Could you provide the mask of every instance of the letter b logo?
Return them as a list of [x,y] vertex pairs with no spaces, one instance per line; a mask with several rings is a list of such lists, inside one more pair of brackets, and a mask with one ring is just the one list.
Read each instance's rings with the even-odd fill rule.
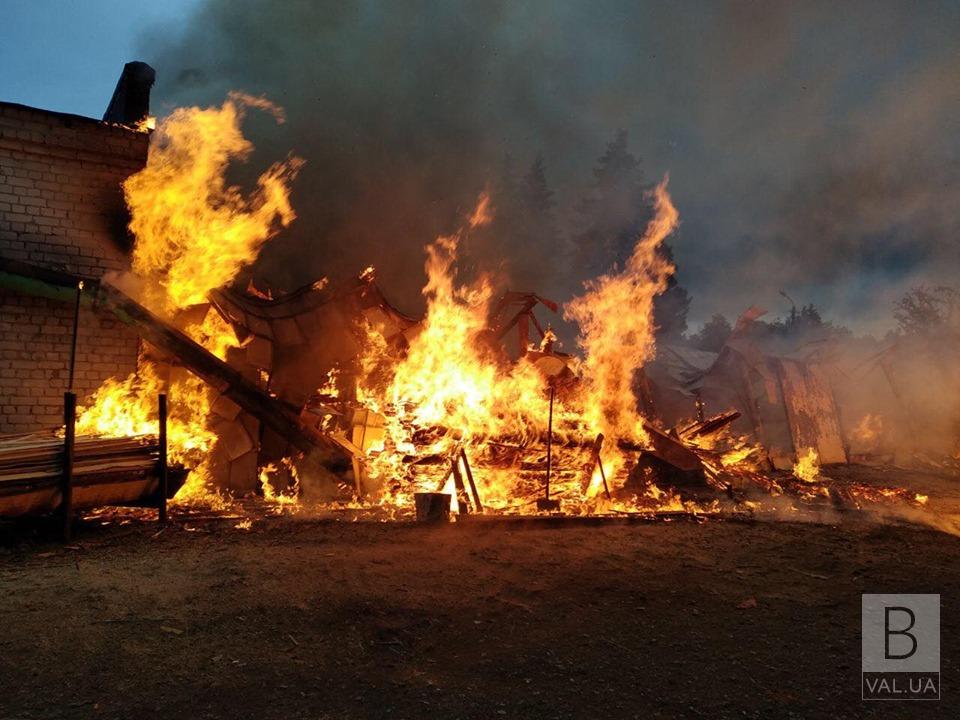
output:
[[[885,629],[884,656],[885,660],[904,660],[913,656],[918,648],[917,637],[909,632],[914,626],[917,619],[913,611],[907,607],[884,607],[885,619]],[[909,652],[901,654],[895,654],[891,652],[891,636],[902,636],[908,639],[913,644]],[[892,629],[891,616],[903,614],[909,621],[902,629],[896,630]]]

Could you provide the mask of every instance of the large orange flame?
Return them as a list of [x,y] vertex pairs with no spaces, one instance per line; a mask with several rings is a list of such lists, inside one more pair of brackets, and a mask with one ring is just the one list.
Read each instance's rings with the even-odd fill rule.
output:
[[264,99],[232,92],[220,108],[180,108],[164,119],[153,136],[147,167],[124,182],[124,191],[131,214],[130,228],[136,239],[133,255],[133,270],[148,282],[154,304],[169,311],[206,301],[208,291],[229,284],[241,269],[255,260],[263,243],[296,217],[289,200],[289,185],[303,162],[294,156],[270,166],[259,178],[256,189],[248,195],[226,183],[225,174],[230,162],[246,160],[254,147],[241,133],[240,124],[249,106],[272,112],[280,123],[284,118],[281,110]]
[[[428,279],[423,291],[427,299],[427,313],[405,356],[389,370],[387,381],[373,382],[373,372],[361,380],[360,397],[372,408],[386,415],[390,442],[388,449],[378,448],[371,464],[372,472],[385,480],[402,474],[397,454],[412,451],[416,432],[437,429],[427,453],[449,453],[457,443],[469,443],[500,436],[522,436],[545,425],[544,379],[528,362],[509,367],[500,363],[493,348],[483,342],[492,292],[489,278],[482,276],[472,283],[457,284],[455,267],[458,247],[466,232],[487,223],[493,215],[488,196],[483,195],[464,227],[451,236],[442,237],[426,247],[427,259],[425,267]],[[368,349],[363,365],[369,370],[381,362],[385,350],[377,328],[371,328]]]
[[[447,456],[451,450],[464,445],[475,460],[475,473],[487,502],[504,508],[536,492],[543,471],[521,472],[523,465],[541,466],[548,415],[548,380],[525,359],[510,366],[483,341],[492,293],[491,281],[483,276],[471,283],[458,284],[456,276],[457,249],[465,233],[492,217],[488,198],[484,195],[461,231],[427,245],[426,317],[404,357],[396,362],[385,383],[370,369],[381,364],[386,350],[376,331],[371,334],[360,398],[387,418],[387,442],[370,453],[370,470],[384,479],[408,478],[414,484],[391,488],[391,502],[409,503],[409,490],[435,490],[449,465],[424,470],[401,463],[401,455]],[[612,439],[644,440],[645,435],[631,384],[634,373],[653,355],[653,297],[664,289],[673,267],[658,250],[662,242],[677,227],[677,215],[663,182],[655,191],[655,217],[638,242],[626,267],[590,283],[585,294],[572,303],[567,316],[581,323],[581,344],[586,353],[583,382],[578,392],[568,392],[554,399],[554,448],[576,467],[583,465],[584,446],[601,431]],[[574,503],[586,503],[602,491],[600,472],[571,471],[553,477],[555,491]],[[488,465],[482,462],[491,452],[490,444],[514,449],[517,456],[531,452],[540,459]],[[626,461],[612,442],[603,458],[611,478],[624,467]],[[523,477],[537,478],[524,486]],[[654,488],[654,501],[663,495]]]
[[[147,166],[124,183],[124,192],[131,214],[130,228],[135,237],[132,268],[137,277],[127,284],[136,285],[140,299],[159,313],[174,319],[178,310],[206,301],[210,290],[229,284],[242,268],[254,262],[264,242],[296,217],[289,200],[289,184],[303,162],[293,156],[266,169],[249,195],[226,183],[225,174],[231,162],[246,160],[253,148],[239,126],[250,106],[272,113],[282,123],[283,111],[265,99],[232,92],[221,107],[178,109],[162,121],[152,137]],[[165,379],[151,360],[142,358],[137,372],[124,379],[109,379],[90,399],[90,405],[79,412],[78,432],[117,436],[157,432],[157,394],[166,391],[170,397],[171,416],[168,431],[171,458],[194,468],[188,483],[176,499],[218,501],[216,496],[207,492],[210,453],[217,439],[207,426],[213,392],[198,379],[178,369]],[[202,321],[188,325],[184,330],[211,352],[224,360],[228,349],[238,344],[234,332],[215,311],[209,310]]]
[[660,250],[662,243],[677,227],[679,217],[667,191],[667,178],[654,189],[655,215],[638,241],[624,269],[587,282],[585,293],[566,304],[565,317],[578,323],[580,330],[578,341],[585,354],[583,365],[584,390],[582,394],[584,422],[611,438],[627,438],[642,442],[646,437],[633,388],[634,375],[654,354],[653,302],[656,295],[664,291],[675,268]]

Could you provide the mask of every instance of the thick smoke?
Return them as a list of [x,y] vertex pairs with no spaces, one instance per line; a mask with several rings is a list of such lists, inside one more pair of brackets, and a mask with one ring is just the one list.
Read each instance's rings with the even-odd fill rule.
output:
[[891,326],[890,302],[913,284],[950,282],[960,264],[955,207],[960,196],[960,69],[955,47],[960,31],[960,5],[949,1],[924,3],[922,12],[909,2],[682,2],[511,1],[207,0],[180,31],[159,27],[143,40],[144,57],[158,69],[155,112],[181,105],[220,103],[230,89],[266,95],[287,109],[287,125],[251,121],[248,129],[262,156],[250,162],[256,168],[291,151],[307,160],[292,198],[300,218],[264,252],[262,271],[274,282],[288,287],[326,273],[335,278],[375,263],[388,294],[413,311],[422,281],[423,244],[458,224],[484,186],[496,182],[508,155],[521,173],[542,153],[557,205],[557,230],[525,235],[520,253],[510,237],[470,247],[471,261],[501,271],[517,284],[566,300],[576,273],[565,272],[569,238],[577,232],[577,203],[590,189],[592,167],[618,129],[625,129],[650,181],[668,171],[683,226],[673,244],[681,281],[693,294],[692,320],[699,321],[718,311],[733,316],[752,303],[780,311],[778,289],[819,304],[832,319],[866,330]]

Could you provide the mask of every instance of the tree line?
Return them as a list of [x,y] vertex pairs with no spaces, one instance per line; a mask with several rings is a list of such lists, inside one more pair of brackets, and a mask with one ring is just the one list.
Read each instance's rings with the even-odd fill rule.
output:
[[[641,160],[630,151],[627,132],[619,129],[593,167],[591,181],[571,208],[561,211],[548,179],[548,170],[542,155],[537,155],[525,170],[518,169],[510,156],[506,157],[489,191],[497,212],[488,235],[502,258],[509,258],[509,272],[512,289],[539,290],[547,278],[551,287],[575,294],[584,281],[623,266],[652,216],[652,183],[644,175]],[[695,332],[687,332],[691,294],[673,277],[668,289],[658,297],[654,308],[658,342],[679,344],[717,353],[735,329],[729,318],[716,313]],[[895,303],[892,316],[897,326],[892,335],[916,338],[957,334],[960,291],[945,287],[916,287]],[[783,316],[772,320],[754,320],[744,332],[758,340],[802,340],[809,337],[851,338],[852,333],[848,328],[824,319],[820,309],[811,303],[796,305],[791,301],[792,308]],[[661,251],[672,261],[672,248],[665,242]]]

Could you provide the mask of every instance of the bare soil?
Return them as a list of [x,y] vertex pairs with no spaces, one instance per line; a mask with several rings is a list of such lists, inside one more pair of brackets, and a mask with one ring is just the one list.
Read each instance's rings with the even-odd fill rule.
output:
[[[960,670],[955,639],[960,631],[960,538],[921,527],[878,523],[852,513],[834,523],[688,521],[552,526],[507,522],[434,526],[261,517],[246,531],[233,519],[177,521],[162,531],[146,520],[85,522],[74,544],[64,547],[39,526],[7,528],[0,550],[0,718],[286,718],[808,718],[957,717],[960,706]],[[865,592],[929,592],[942,594],[942,701],[863,703],[860,698],[860,595]]]

